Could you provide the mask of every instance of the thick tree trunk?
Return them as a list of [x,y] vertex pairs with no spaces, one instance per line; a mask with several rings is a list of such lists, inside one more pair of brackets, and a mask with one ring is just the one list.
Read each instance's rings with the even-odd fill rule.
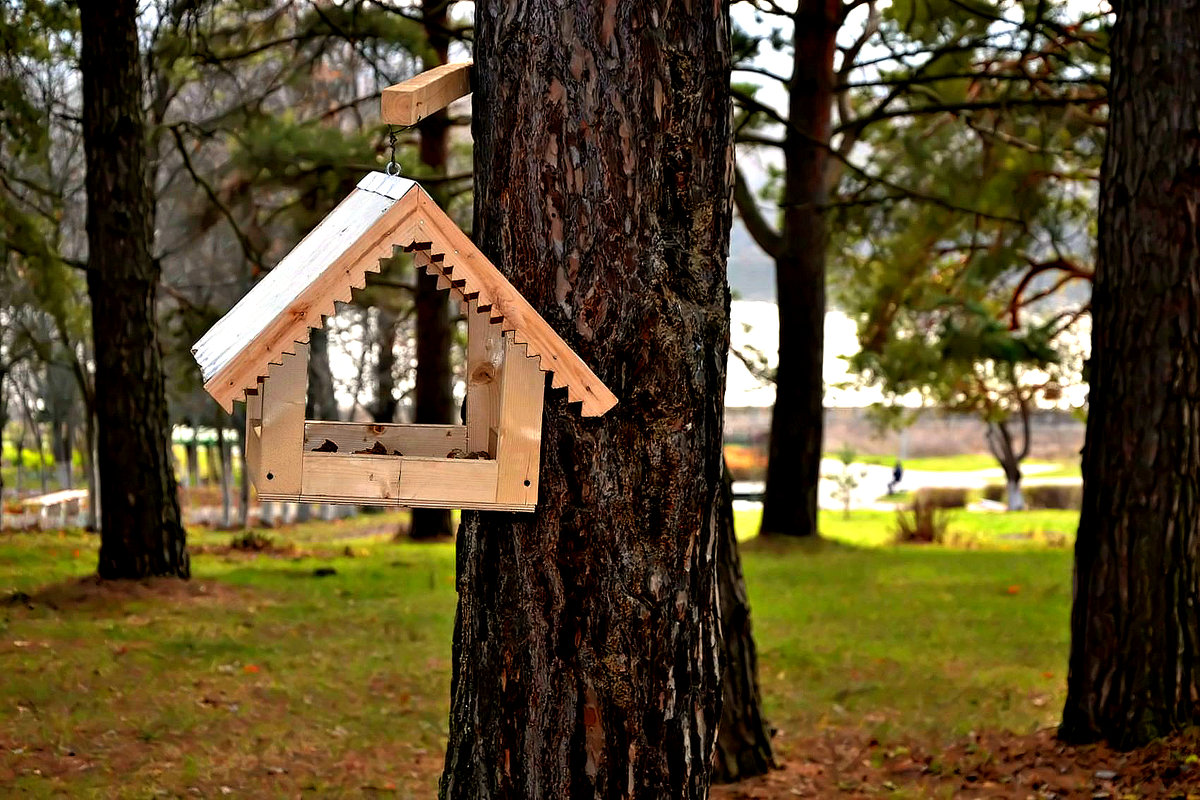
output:
[[728,21],[725,5],[651,0],[603,7],[534,0],[516,6],[489,1],[476,5],[474,122],[477,238],[517,287],[611,387],[621,402],[602,419],[584,419],[559,391],[547,395],[538,511],[533,514],[467,513],[458,538],[459,608],[455,624],[450,735],[441,791],[443,798],[706,798],[719,709],[715,518],[721,479],[722,402],[728,341],[728,290],[725,278],[731,175]]
[[134,0],[114,0],[106,3],[81,3],[83,106],[83,132],[87,169],[88,288],[92,307],[95,371],[96,452],[101,481],[102,524],[99,573],[102,578],[138,578],[154,575],[189,576],[189,561],[168,448],[170,436],[155,308],[159,268],[151,256],[153,230],[151,197],[146,174],[146,149],[137,32],[137,6]]
[[[438,290],[435,276],[420,274],[417,279],[416,308],[417,356],[414,421],[419,424],[453,424],[457,417],[452,388],[453,376],[450,355],[453,338],[453,326],[447,292]],[[447,112],[443,110],[420,121],[420,159],[432,176],[444,176],[447,170],[450,124]],[[423,0],[422,5],[430,52],[423,62],[424,69],[431,69],[447,61],[450,41],[446,31],[451,3],[446,0]],[[413,509],[410,534],[413,539],[426,540],[453,536],[453,529],[449,509]],[[447,200],[434,185],[434,196],[444,208]]]
[[756,646],[752,634],[749,603],[742,571],[734,522],[732,479],[726,468],[722,484],[722,492],[718,513],[717,569],[723,648],[722,714],[713,764],[714,782],[729,783],[764,774],[777,767],[772,750],[770,729],[762,713],[762,703],[758,677]]
[[825,209],[828,198],[828,144],[830,140],[833,93],[833,59],[842,10],[841,0],[801,0],[795,15],[793,75],[789,85],[789,119],[792,125],[786,132],[781,251],[776,259],[777,300],[779,317],[779,353],[762,518],[760,534],[817,535],[818,490],[823,433],[823,349],[826,302],[825,264],[828,235]]
[[1200,574],[1200,364],[1200,222],[1200,8],[1195,0],[1127,0],[1115,3],[1109,133],[1101,179],[1098,258],[1093,295],[1093,346],[1090,364],[1090,405],[1083,460],[1084,496],[1077,543],[1068,694],[1059,735],[1070,741],[1107,740],[1119,746],[1132,746],[1198,721],[1200,626],[1197,597]]

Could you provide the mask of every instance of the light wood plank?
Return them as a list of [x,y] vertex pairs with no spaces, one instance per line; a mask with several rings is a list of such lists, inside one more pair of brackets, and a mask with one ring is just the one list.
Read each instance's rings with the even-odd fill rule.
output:
[[472,61],[438,66],[401,83],[385,88],[382,93],[381,116],[385,123],[409,126],[414,125],[471,92]]
[[270,366],[268,375],[260,386],[262,410],[259,472],[261,481],[255,485],[262,491],[288,493],[301,491],[303,464],[301,458],[304,433],[304,415],[306,402],[309,352],[308,344],[297,344],[295,355],[283,357],[283,364]]
[[479,504],[492,505],[496,503],[497,463],[490,460],[415,458],[392,456],[345,455],[340,453],[305,452],[302,499],[324,502],[353,502],[366,504],[448,508],[476,508]]
[[503,503],[532,504],[537,502],[545,376],[538,366],[538,359],[527,357],[527,345],[515,343],[510,333],[505,336],[506,354],[505,368],[501,382],[500,418],[497,457],[499,468],[497,483],[496,501]]
[[245,465],[249,473],[252,484],[258,487],[266,483],[260,468],[262,450],[261,445],[263,389],[260,381],[257,391],[247,396],[245,440],[246,444]]
[[467,358],[466,397],[467,433],[468,451],[478,451],[487,450],[492,457],[496,458],[496,451],[491,441],[490,430],[500,423],[500,379],[504,369],[505,347],[500,325],[491,323],[487,312],[478,312],[478,301],[472,300],[467,302],[468,339]]
[[352,454],[357,450],[368,449],[378,441],[390,452],[397,450],[405,456],[444,458],[453,450],[467,450],[467,428],[461,425],[401,424],[390,424],[335,422],[307,420],[305,424],[304,451],[308,453],[328,439],[337,445],[339,454]]

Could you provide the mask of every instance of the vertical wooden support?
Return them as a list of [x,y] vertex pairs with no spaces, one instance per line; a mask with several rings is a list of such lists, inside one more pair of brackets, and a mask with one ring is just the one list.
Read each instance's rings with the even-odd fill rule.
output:
[[262,473],[260,469],[262,448],[261,443],[263,395],[263,384],[260,379],[255,393],[248,393],[246,402],[245,437],[245,466],[249,472],[251,481],[256,487],[261,485]]
[[505,367],[506,348],[500,325],[491,323],[489,312],[478,312],[476,299],[467,302],[468,336],[466,403],[467,449],[471,452],[487,450],[493,459],[497,454],[491,438],[491,430],[500,426],[501,381]]
[[261,392],[262,413],[260,471],[261,483],[256,484],[260,494],[280,495],[278,494],[299,495],[302,487],[302,463],[309,352],[309,345],[296,343],[294,356],[284,355],[281,365],[270,365],[268,378],[263,382]]
[[499,466],[496,502],[500,504],[536,504],[538,495],[538,476],[540,465],[540,445],[545,387],[545,374],[541,371],[539,357],[527,357],[527,345],[515,343],[511,333],[504,338],[506,354],[504,371],[501,377],[500,400],[500,421],[496,456]]

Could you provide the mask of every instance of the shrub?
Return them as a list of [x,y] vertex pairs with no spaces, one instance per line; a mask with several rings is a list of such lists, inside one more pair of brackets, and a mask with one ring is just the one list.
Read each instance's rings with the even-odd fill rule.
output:
[[984,486],[981,493],[982,499],[994,502],[1003,503],[1007,503],[1007,487],[1002,484],[989,484]]
[[969,490],[961,487],[926,487],[917,490],[914,496],[914,508],[927,506],[938,509],[949,509],[966,508]]
[[917,503],[908,511],[898,509],[896,513],[896,528],[894,532],[894,542],[899,544],[912,543],[934,543],[941,544],[946,542],[950,515],[944,508]]
[[274,546],[274,540],[270,536],[251,530],[249,530],[242,534],[235,536],[231,539],[230,546],[231,550],[248,551],[254,552],[271,550]]
[[1082,503],[1082,486],[1078,484],[1041,484],[1024,487],[1023,492],[1027,507],[1031,509],[1051,509],[1080,510]]

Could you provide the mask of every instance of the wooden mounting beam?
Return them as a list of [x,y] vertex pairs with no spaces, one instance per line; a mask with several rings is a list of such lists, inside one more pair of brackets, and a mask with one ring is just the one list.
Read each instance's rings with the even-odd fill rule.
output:
[[446,107],[453,101],[465,96],[471,92],[471,79],[472,61],[442,65],[421,73],[408,80],[384,89],[382,93],[381,113],[384,123],[408,126],[413,125]]

